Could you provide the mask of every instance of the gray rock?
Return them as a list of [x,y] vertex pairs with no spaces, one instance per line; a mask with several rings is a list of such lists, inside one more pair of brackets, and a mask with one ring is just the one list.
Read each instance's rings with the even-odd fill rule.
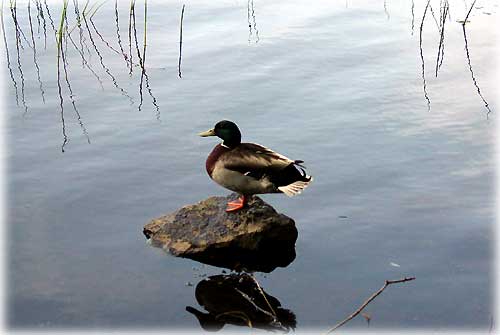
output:
[[229,214],[225,211],[227,202],[237,199],[237,194],[233,193],[227,197],[211,197],[196,204],[185,206],[174,212],[153,220],[144,226],[143,234],[151,241],[153,246],[160,247],[176,256],[189,258],[208,264],[239,271],[243,270],[269,272],[279,266],[284,267],[291,263],[295,257],[295,244],[298,234],[293,219],[279,213],[271,206],[256,196],[252,197],[245,208]]

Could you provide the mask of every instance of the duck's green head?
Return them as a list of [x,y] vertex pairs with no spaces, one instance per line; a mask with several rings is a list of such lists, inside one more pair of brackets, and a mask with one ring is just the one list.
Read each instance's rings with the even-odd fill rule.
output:
[[223,140],[223,145],[229,147],[233,147],[241,143],[241,134],[239,129],[237,125],[229,120],[224,120],[217,123],[214,128],[198,134],[203,137],[212,136],[217,136]]

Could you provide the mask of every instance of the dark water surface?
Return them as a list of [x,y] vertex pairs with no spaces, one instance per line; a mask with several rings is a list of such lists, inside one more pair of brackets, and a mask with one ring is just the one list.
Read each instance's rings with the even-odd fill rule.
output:
[[[195,136],[223,118],[238,122],[245,140],[263,144],[295,159],[303,159],[316,181],[300,196],[291,199],[279,194],[262,197],[297,222],[296,261],[269,274],[255,275],[262,287],[296,315],[298,331],[309,329],[325,330],[350,314],[387,280],[416,275],[416,281],[392,286],[365,309],[372,317],[369,329],[489,329],[493,311],[493,247],[495,162],[494,151],[497,101],[495,73],[497,2],[484,0],[474,6],[466,26],[471,64],[477,84],[493,113],[489,114],[471,78],[460,21],[465,18],[471,1],[451,1],[446,28],[444,60],[436,79],[434,71],[439,41],[439,28],[428,9],[422,34],[427,93],[430,101],[430,112],[423,91],[419,33],[425,2],[415,2],[412,28],[412,1],[249,1],[186,1],[183,26],[182,80],[178,75],[180,1],[148,3],[146,65],[151,90],[160,111],[143,85],[143,103],[139,111],[140,67],[130,76],[125,59],[108,48],[94,33],[95,42],[119,86],[133,99],[134,104],[113,84],[85,36],[92,55],[90,63],[103,82],[104,91],[69,41],[66,55],[74,99],[91,142],[87,143],[63,81],[65,132],[69,139],[62,152],[63,137],[57,85],[57,52],[52,28],[47,20],[48,46],[43,49],[43,33],[36,33],[37,56],[46,102],[42,102],[32,51],[22,37],[21,61],[27,110],[21,102],[21,80],[16,57],[15,30],[7,3],[3,7],[11,66],[18,87],[19,107],[7,67],[3,65],[6,94],[8,157],[8,320],[10,327],[76,328],[171,328],[200,329],[196,319],[184,307],[197,307],[193,291],[200,280],[223,270],[184,259],[176,259],[147,244],[141,229],[150,219],[213,195],[228,194],[207,177],[203,163],[216,141]],[[107,42],[118,50],[113,2],[107,2],[92,19]],[[128,2],[119,2],[120,33],[124,48],[128,51]],[[30,41],[26,3],[18,2],[18,21]],[[142,52],[143,2],[137,2],[137,34]],[[368,329],[361,316],[346,325],[346,329]],[[48,3],[57,27],[61,12],[60,3]],[[67,10],[70,30],[76,23],[71,2]],[[439,22],[440,1],[431,1],[434,15]],[[78,27],[71,34],[78,44]]]

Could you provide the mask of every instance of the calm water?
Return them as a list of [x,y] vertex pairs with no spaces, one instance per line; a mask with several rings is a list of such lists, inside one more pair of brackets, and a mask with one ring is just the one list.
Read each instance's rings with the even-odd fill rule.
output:
[[[195,136],[223,118],[239,123],[245,141],[260,142],[292,158],[304,160],[315,181],[301,196],[290,199],[281,195],[267,195],[262,198],[295,220],[299,231],[294,262],[269,274],[256,274],[261,286],[297,316],[297,331],[312,329],[324,330],[346,317],[386,280],[415,275],[415,281],[390,287],[365,309],[372,317],[369,329],[443,329],[470,328],[489,330],[492,315],[494,195],[495,170],[494,151],[497,100],[495,74],[497,2],[478,1],[465,26],[473,74],[493,113],[489,115],[471,79],[460,21],[465,17],[471,1],[451,1],[445,33],[444,59],[437,78],[434,74],[440,31],[428,8],[422,33],[427,93],[430,101],[430,112],[423,91],[419,30],[426,3],[417,2],[412,10],[412,1],[249,1],[185,1],[181,79],[178,75],[180,1],[149,2],[146,63],[151,91],[160,111],[143,85],[143,104],[139,110],[140,69],[136,66],[131,77],[125,59],[108,48],[93,31],[95,42],[116,82],[133,100],[133,104],[105,73],[84,29],[92,67],[103,82],[103,90],[70,41],[65,54],[75,102],[91,143],[86,139],[70,101],[68,89],[62,80],[66,137],[70,139],[61,153],[63,138],[57,83],[57,54],[52,27],[47,20],[47,49],[43,47],[43,28],[38,35],[36,17],[32,17],[45,100],[43,104],[32,52],[22,37],[21,63],[27,109],[23,107],[20,75],[16,55],[15,31],[9,9],[3,8],[11,66],[17,84],[19,107],[3,54],[3,79],[6,91],[8,187],[8,320],[10,327],[59,328],[168,328],[201,329],[196,319],[184,310],[187,305],[203,310],[195,301],[194,290],[200,280],[223,270],[184,259],[176,259],[147,244],[142,232],[143,225],[153,218],[209,196],[229,193],[207,178],[204,161],[216,141]],[[92,19],[107,42],[118,51],[113,2],[107,2]],[[124,49],[128,52],[128,2],[119,3],[120,34]],[[26,3],[18,3],[17,18],[27,38],[31,42]],[[138,45],[142,52],[143,2],[136,3]],[[352,320],[345,329],[367,330],[364,318]],[[60,3],[48,3],[57,27],[61,12]],[[67,10],[70,30],[76,23],[72,2]],[[433,12],[439,22],[439,1],[431,1]],[[71,33],[78,46],[78,27]]]

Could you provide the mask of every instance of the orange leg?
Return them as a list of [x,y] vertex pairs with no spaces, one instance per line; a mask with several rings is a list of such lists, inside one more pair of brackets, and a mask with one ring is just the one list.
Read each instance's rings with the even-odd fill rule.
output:
[[226,210],[226,212],[233,212],[242,209],[245,205],[247,200],[245,196],[243,195],[236,201],[228,202]]

